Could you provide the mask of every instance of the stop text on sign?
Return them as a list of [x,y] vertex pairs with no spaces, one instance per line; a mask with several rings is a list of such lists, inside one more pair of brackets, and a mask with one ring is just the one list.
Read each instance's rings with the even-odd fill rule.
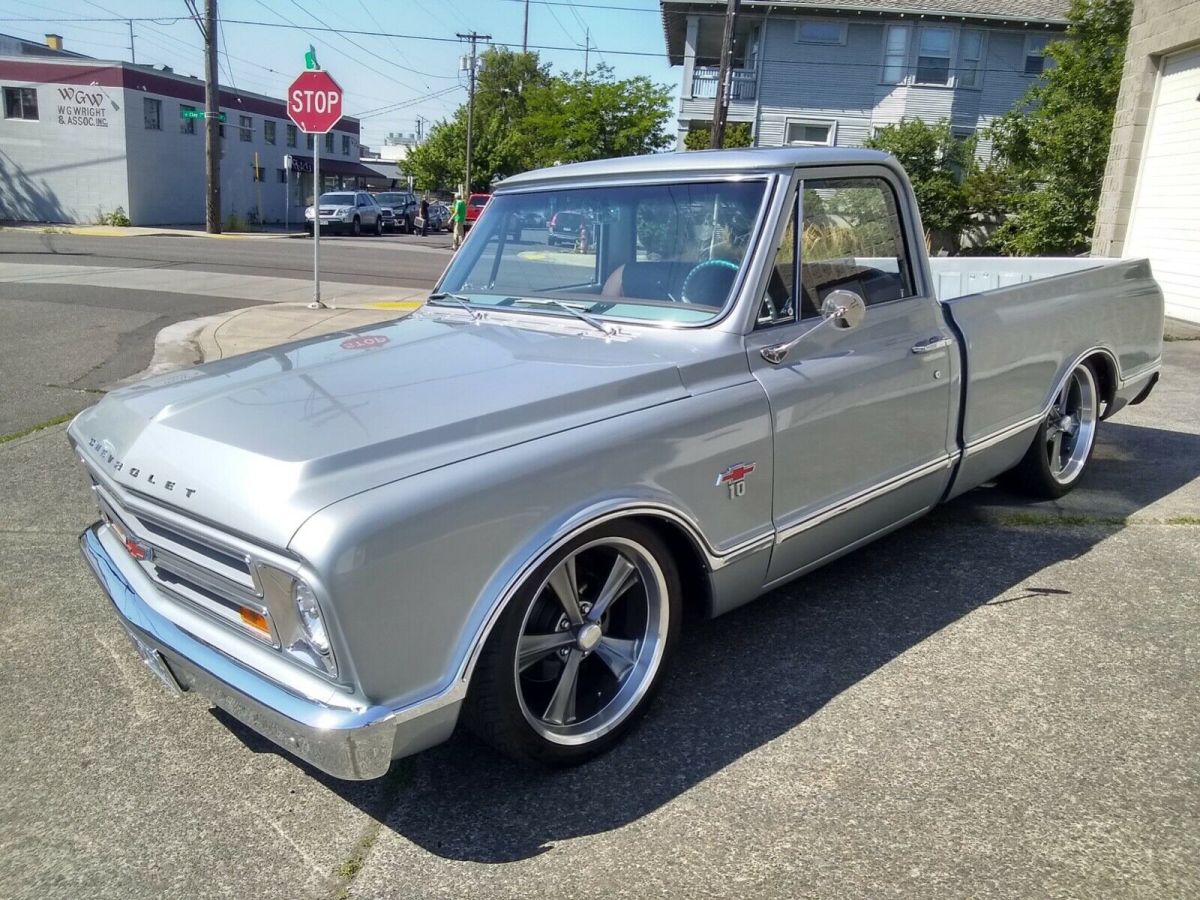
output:
[[293,90],[291,97],[291,107],[297,114],[304,115],[311,113],[322,115],[331,112],[340,107],[341,99],[340,93],[329,90]]

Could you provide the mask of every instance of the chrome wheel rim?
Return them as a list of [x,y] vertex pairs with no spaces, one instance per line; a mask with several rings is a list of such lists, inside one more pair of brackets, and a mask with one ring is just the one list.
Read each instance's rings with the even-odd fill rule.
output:
[[1094,439],[1098,418],[1097,388],[1090,368],[1081,365],[1074,370],[1055,398],[1047,420],[1046,435],[1046,451],[1051,477],[1059,484],[1069,484],[1079,477],[1088,459]]
[[645,547],[627,538],[607,537],[580,546],[559,562],[539,586],[523,620],[512,667],[520,709],[529,725],[542,737],[557,744],[576,745],[592,742],[615,728],[630,715],[652,685],[662,659],[669,623],[666,580],[654,556]]

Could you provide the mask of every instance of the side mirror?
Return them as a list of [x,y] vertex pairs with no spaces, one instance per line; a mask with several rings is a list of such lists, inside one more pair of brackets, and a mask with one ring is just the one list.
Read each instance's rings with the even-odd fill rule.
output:
[[839,329],[850,330],[858,327],[863,322],[866,312],[866,304],[862,297],[856,293],[846,290],[836,290],[829,293],[823,301],[821,309],[822,321],[812,328],[789,341],[762,348],[760,352],[762,357],[773,365],[780,365],[795,347],[804,339],[829,323]]
[[862,297],[856,293],[846,290],[835,290],[828,294],[822,304],[821,311],[822,318],[827,321],[832,320],[834,327],[847,330],[857,328],[862,322],[866,313],[866,306]]

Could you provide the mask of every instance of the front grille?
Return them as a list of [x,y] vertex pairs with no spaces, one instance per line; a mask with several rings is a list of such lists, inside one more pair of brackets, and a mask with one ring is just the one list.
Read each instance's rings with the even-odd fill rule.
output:
[[244,606],[268,616],[255,562],[251,557],[202,533],[199,528],[192,530],[140,508],[136,510],[121,502],[112,491],[100,483],[89,467],[88,472],[102,516],[126,536],[138,541],[150,549],[144,560],[131,557],[166,595],[195,607],[261,640],[276,643],[244,622],[239,612]]

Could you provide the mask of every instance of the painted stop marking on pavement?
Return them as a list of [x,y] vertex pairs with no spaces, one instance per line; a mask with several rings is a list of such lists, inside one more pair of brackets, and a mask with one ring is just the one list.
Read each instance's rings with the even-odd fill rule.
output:
[[289,116],[304,133],[325,133],[331,130],[343,116],[343,92],[335,80],[326,72],[318,70],[301,73],[291,84],[287,93],[287,108]]

